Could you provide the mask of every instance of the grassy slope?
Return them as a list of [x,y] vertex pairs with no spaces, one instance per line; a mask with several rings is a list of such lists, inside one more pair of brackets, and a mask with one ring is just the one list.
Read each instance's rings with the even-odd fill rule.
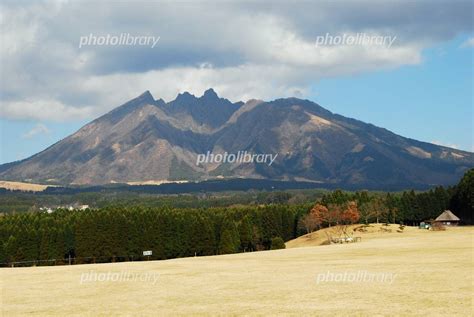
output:
[[[472,311],[473,281],[473,228],[451,228],[443,232],[431,232],[415,229],[403,234],[388,234],[372,239],[363,239],[361,243],[312,247],[232,255],[178,259],[163,261],[51,267],[0,269],[0,280],[2,285],[1,308],[4,316],[31,315],[63,316],[68,314],[79,315],[240,315],[244,314],[267,315],[356,315],[360,316],[395,315],[468,316]],[[328,270],[335,273],[350,271],[387,272],[397,274],[394,283],[350,283],[332,282],[316,284],[317,275]],[[81,273],[90,272],[125,272],[160,274],[157,284],[149,282],[91,282],[80,285]]]
[[[421,230],[416,227],[405,226],[402,233],[397,232],[399,225],[393,224],[386,226],[382,224],[371,224],[367,227],[365,227],[366,232],[354,231],[354,229],[361,227],[361,224],[347,226],[346,232],[348,236],[359,237],[364,241],[381,238],[417,236],[431,233],[426,230]],[[328,239],[328,234],[333,237],[342,237],[345,235],[341,233],[340,227],[332,227],[328,228],[325,228],[299,237],[286,243],[286,248],[294,248],[314,246],[319,246],[324,244]],[[390,231],[391,232],[382,231],[382,227]]]

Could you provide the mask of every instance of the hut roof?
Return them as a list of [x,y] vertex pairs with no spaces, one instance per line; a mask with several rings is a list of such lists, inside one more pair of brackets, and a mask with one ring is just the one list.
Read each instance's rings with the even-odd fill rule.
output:
[[449,210],[446,210],[436,218],[435,221],[459,221],[460,219]]

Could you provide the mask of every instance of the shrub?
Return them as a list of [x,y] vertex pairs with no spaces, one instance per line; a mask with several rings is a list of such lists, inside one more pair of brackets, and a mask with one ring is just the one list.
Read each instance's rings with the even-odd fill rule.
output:
[[285,249],[286,247],[284,242],[282,238],[280,237],[273,237],[271,243],[271,250],[281,249]]

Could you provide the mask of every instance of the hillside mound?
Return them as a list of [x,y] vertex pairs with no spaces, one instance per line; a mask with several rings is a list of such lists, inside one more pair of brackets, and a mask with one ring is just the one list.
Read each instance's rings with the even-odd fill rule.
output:
[[[400,230],[400,225],[396,224],[375,224],[368,224],[370,225],[358,224],[347,226],[346,231],[347,235],[351,237],[360,237],[362,241],[379,238],[383,238],[391,236],[412,236],[427,233],[429,230],[417,229],[419,227],[405,226],[403,230]],[[317,246],[329,244],[327,239],[330,237],[334,238],[341,237],[345,237],[341,226],[330,227],[321,229],[286,242],[286,248],[293,248]]]

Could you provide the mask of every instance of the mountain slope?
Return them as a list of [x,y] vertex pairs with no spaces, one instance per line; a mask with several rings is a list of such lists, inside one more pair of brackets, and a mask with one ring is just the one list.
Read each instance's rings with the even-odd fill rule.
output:
[[[309,181],[318,183],[377,187],[395,187],[446,184],[456,183],[466,169],[474,166],[474,154],[401,137],[385,129],[335,114],[310,101],[295,98],[279,99],[268,102],[253,100],[246,103],[233,103],[219,96],[210,88],[199,98],[187,93],[180,94],[174,101],[166,103],[162,100],[155,100],[148,91],[86,125],[77,132],[35,155],[25,160],[0,166],[0,180],[61,184],[105,184],[113,182],[130,182],[176,180],[200,180],[216,178],[258,178],[295,181]],[[202,163],[197,166],[197,156],[208,152],[215,154],[246,152],[256,154],[267,154],[278,155],[273,165],[258,163]]]

